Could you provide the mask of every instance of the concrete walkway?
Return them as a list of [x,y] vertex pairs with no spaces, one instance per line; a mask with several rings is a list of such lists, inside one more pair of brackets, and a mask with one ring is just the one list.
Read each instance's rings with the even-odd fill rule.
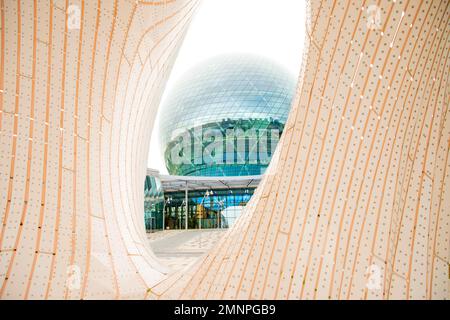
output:
[[194,263],[214,245],[224,234],[227,229],[205,229],[201,230],[173,230],[161,231],[149,234],[148,237],[151,247],[156,256],[160,259],[162,263],[168,266],[173,270],[180,270]]

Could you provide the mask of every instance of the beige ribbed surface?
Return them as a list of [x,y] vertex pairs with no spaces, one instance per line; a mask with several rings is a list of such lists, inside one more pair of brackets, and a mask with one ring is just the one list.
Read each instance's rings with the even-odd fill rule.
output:
[[[156,262],[145,242],[143,219],[143,179],[152,124],[165,82],[197,1],[73,1],[1,0],[0,145],[0,209],[2,220],[0,239],[0,299],[17,298],[253,298],[410,299],[449,298],[450,203],[449,172],[450,119],[447,114],[449,101],[450,1],[312,1],[309,13],[307,49],[296,98],[275,158],[265,178],[239,222],[208,255],[196,265],[161,282],[165,269]],[[67,28],[68,5],[79,5],[82,24],[79,29]],[[380,28],[368,29],[369,7],[376,3],[381,11]],[[80,281],[69,282],[79,271]]]
[[[324,1],[311,1],[309,13],[307,49],[296,97],[275,158],[268,173],[239,221],[207,256],[191,268],[173,275],[152,289],[152,298],[325,299],[449,299],[450,202],[449,155],[450,131],[449,107],[450,1]],[[373,9],[370,4],[377,4],[382,13],[379,28],[368,28]]]
[[[38,299],[67,298],[144,298],[147,294],[147,288],[161,279],[167,270],[156,262],[148,247],[143,224],[143,187],[151,129],[162,92],[180,44],[198,1],[64,0],[0,0],[1,11],[0,138],[0,210],[2,222],[0,232],[0,298]],[[81,22],[76,24],[77,11]]]

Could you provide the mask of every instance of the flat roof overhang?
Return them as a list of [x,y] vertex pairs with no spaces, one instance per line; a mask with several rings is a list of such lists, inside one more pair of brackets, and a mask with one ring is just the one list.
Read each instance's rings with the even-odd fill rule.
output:
[[262,175],[244,176],[212,176],[208,177],[204,176],[187,176],[165,175],[159,174],[158,170],[148,169],[146,174],[157,177],[160,179],[164,192],[170,192],[183,191],[187,188],[189,190],[206,190],[211,189],[211,190],[247,188],[256,188],[261,181]]

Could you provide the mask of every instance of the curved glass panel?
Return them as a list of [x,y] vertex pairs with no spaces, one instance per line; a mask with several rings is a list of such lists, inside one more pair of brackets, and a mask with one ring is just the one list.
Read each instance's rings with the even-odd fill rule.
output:
[[155,177],[147,175],[145,179],[144,192],[144,217],[146,230],[149,231],[157,229],[162,229],[163,219],[162,215],[164,203],[164,195],[161,183],[159,179]]
[[215,57],[191,69],[174,87],[162,107],[160,133],[162,148],[169,173],[179,175],[218,176],[231,176],[261,174],[267,166],[286,121],[295,89],[295,79],[284,69],[270,60],[259,56],[251,55],[234,54]]

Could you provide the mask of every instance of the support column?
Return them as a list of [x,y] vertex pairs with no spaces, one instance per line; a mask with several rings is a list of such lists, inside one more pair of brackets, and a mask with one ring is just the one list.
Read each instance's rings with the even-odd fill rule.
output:
[[162,229],[164,232],[165,228],[165,214],[166,200],[164,196],[163,199],[164,203],[163,201],[162,217]]
[[185,228],[187,231],[188,227],[188,183],[186,180],[185,189]]

